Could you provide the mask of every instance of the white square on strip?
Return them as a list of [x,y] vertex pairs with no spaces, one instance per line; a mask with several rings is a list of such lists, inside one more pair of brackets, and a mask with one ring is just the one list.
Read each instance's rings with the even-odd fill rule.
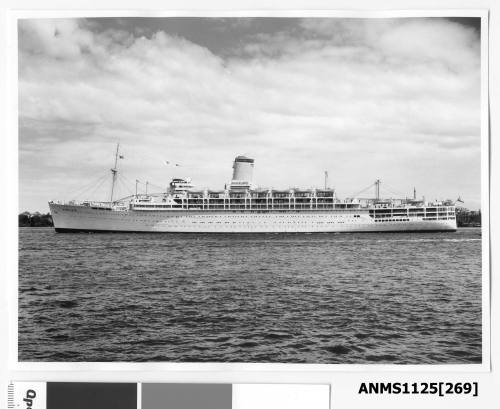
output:
[[232,409],[329,409],[330,405],[330,385],[304,384],[234,384],[232,395]]
[[46,409],[47,393],[46,382],[13,382],[13,401],[9,400],[8,407],[10,409]]

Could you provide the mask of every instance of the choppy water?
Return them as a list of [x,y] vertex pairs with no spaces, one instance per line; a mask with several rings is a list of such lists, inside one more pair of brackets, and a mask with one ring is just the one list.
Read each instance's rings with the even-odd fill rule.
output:
[[47,228],[21,228],[20,233],[19,274],[19,360],[24,361],[126,361],[344,363],[413,363],[481,363],[481,229],[462,229],[455,233],[305,234],[232,234],[228,235],[156,234],[58,234]]

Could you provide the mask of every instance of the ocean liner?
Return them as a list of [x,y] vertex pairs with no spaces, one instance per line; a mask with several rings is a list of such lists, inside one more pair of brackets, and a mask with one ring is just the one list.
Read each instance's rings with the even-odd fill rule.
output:
[[426,202],[424,198],[418,200],[414,189],[413,198],[383,199],[380,195],[380,179],[374,183],[375,198],[337,198],[335,190],[327,187],[327,175],[325,171],[325,186],[320,189],[302,189],[294,188],[283,190],[258,188],[252,184],[254,159],[244,156],[234,158],[232,182],[222,190],[196,190],[188,178],[174,178],[163,192],[155,193],[137,193],[137,184],[135,194],[118,200],[112,198],[118,172],[117,161],[120,156],[117,147],[112,175],[111,201],[104,202],[82,201],[50,201],[49,205],[56,232],[178,232],[211,233],[314,232],[397,232],[420,231],[456,231],[455,203],[450,200],[439,202]]

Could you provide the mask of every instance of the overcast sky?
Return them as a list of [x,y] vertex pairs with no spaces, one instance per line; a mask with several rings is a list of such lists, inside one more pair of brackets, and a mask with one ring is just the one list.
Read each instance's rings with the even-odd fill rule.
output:
[[[480,207],[480,55],[479,19],[408,18],[404,19],[274,18],[108,18],[96,19],[21,20],[19,24],[19,121],[20,211],[47,211],[49,199],[108,199],[115,146],[120,141],[124,158],[118,164],[124,176],[117,193],[123,196],[133,191],[135,178],[165,187],[173,176],[190,176],[197,187],[221,188],[231,179],[232,161],[236,155],[245,154],[255,158],[254,182],[260,186],[277,188],[323,186],[323,170],[329,170],[330,182],[341,198],[355,194],[380,177],[384,196],[411,195],[414,188],[428,199],[456,199],[460,194],[469,208]],[[182,166],[166,165],[165,160]]]

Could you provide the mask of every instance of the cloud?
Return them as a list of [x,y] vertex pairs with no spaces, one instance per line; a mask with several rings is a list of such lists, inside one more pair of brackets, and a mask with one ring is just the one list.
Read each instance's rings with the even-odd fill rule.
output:
[[77,20],[62,19],[50,20],[30,20],[20,21],[20,26],[22,39],[21,44],[21,50],[31,53],[44,55],[51,58],[64,59],[78,58],[83,53],[93,47],[93,34],[81,28]]
[[[165,185],[177,170],[163,167],[165,157],[187,165],[181,171],[188,172],[199,186],[221,187],[229,178],[232,157],[243,152],[257,157],[256,182],[266,186],[319,185],[323,169],[330,169],[340,194],[347,194],[369,183],[374,174],[390,178],[393,186],[407,187],[417,183],[438,197],[456,195],[457,179],[474,188],[459,192],[479,203],[480,68],[479,39],[475,30],[443,19],[304,19],[274,31],[251,33],[251,26],[259,20],[237,20],[227,33],[221,32],[218,20],[213,35],[235,37],[223,55],[164,29],[143,37],[144,27],[98,29],[95,20],[22,20],[19,24],[19,75],[21,208],[40,208],[49,199],[61,197],[101,167],[105,172],[112,158],[113,144],[120,139],[127,159],[123,164],[130,179],[143,178]],[[428,174],[436,175],[440,185],[429,183]]]

